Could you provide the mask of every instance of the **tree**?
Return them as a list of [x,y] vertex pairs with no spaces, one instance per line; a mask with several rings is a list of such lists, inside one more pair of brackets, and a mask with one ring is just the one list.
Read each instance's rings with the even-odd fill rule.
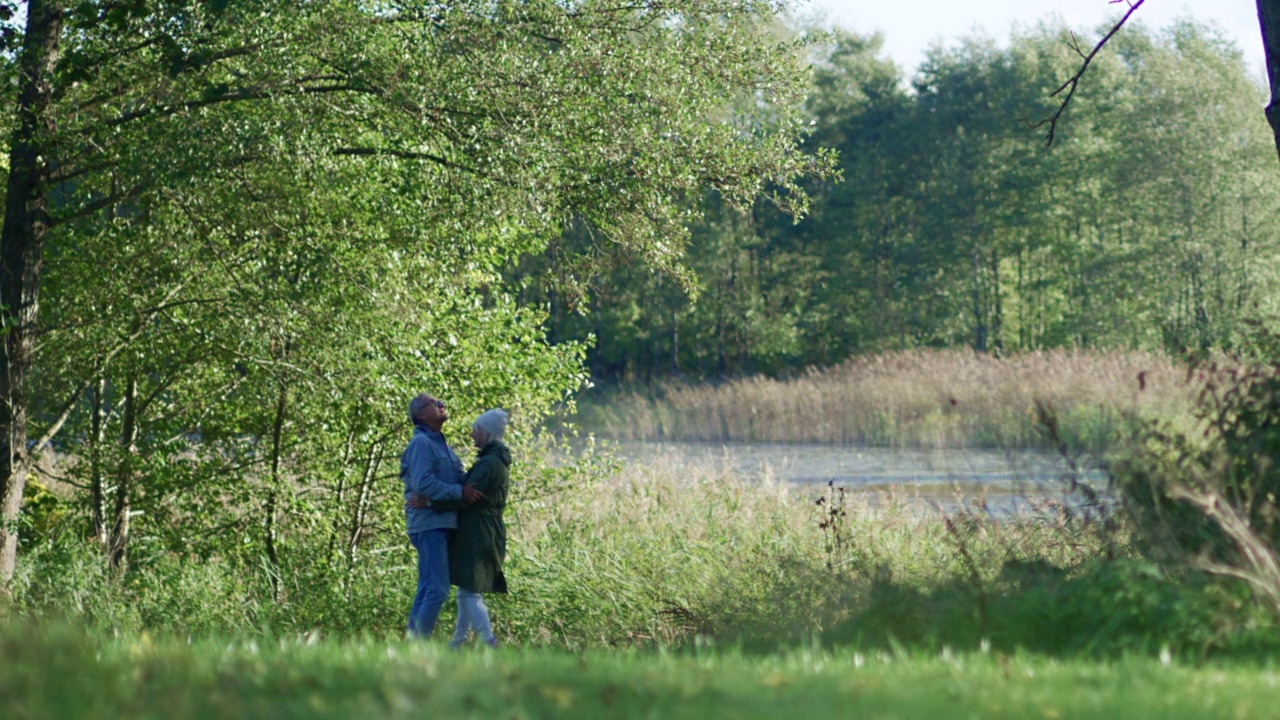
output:
[[[1264,109],[1265,116],[1272,129],[1277,153],[1280,154],[1280,3],[1276,0],[1256,0],[1257,9],[1270,88],[1270,101]],[[1073,46],[1083,61],[1076,73],[1054,92],[1054,96],[1066,91],[1057,111],[1047,119],[1049,130],[1047,141],[1052,145],[1057,122],[1069,104],[1075,91],[1093,59],[1098,53],[1132,17],[1145,0],[1126,0],[1127,11],[1097,43],[1089,53],[1084,53],[1077,44]]]
[[[813,89],[805,105],[815,126],[807,147],[836,149],[843,181],[818,180],[811,183],[812,211],[798,224],[758,206],[746,214],[719,211],[714,197],[704,201],[708,220],[695,227],[688,258],[699,279],[700,298],[693,304],[640,269],[623,266],[601,278],[590,301],[604,308],[585,317],[554,313],[558,337],[597,336],[591,372],[600,381],[663,378],[674,364],[695,378],[752,372],[786,374],[806,365],[838,363],[855,353],[929,346],[961,346],[993,352],[1063,347],[1182,349],[1232,346],[1249,307],[1266,300],[1276,286],[1274,209],[1280,204],[1269,129],[1247,109],[1258,103],[1261,89],[1248,75],[1240,51],[1212,28],[1187,22],[1158,33],[1132,27],[1093,60],[1068,122],[1062,122],[1051,149],[1021,119],[1040,117],[1058,106],[1048,95],[1079,62],[1067,27],[1046,22],[1016,34],[1006,49],[981,36],[932,50],[909,95],[896,68],[879,56],[876,39],[834,32],[816,54]],[[679,338],[679,363],[670,362],[675,338]]]
[[[690,199],[712,189],[734,203],[749,203],[770,184],[772,201],[792,211],[805,207],[797,179],[824,170],[823,161],[798,154],[803,65],[797,43],[775,41],[761,27],[780,8],[770,2],[684,0],[656,3],[461,0],[447,3],[314,3],[297,0],[165,0],[91,1],[31,0],[22,24],[12,16],[5,33],[17,54],[16,110],[10,142],[6,216],[0,239],[0,288],[8,351],[0,362],[0,477],[3,487],[0,583],[11,577],[16,555],[16,520],[30,459],[32,372],[40,367],[43,272],[55,273],[49,248],[145,234],[153,217],[187,215],[187,238],[234,227],[228,238],[250,266],[275,252],[285,267],[298,265],[290,247],[321,226],[307,250],[321,263],[333,237],[345,231],[358,240],[353,253],[386,244],[454,268],[482,255],[490,266],[534,249],[575,218],[610,243],[678,275]],[[290,215],[275,189],[293,186],[324,216]],[[97,381],[86,378],[64,390],[68,408]],[[287,409],[289,380],[276,376],[277,406]],[[124,234],[97,232],[123,217],[131,229]],[[292,351],[287,328],[274,352]],[[378,223],[374,229],[353,226],[352,218]],[[722,111],[735,98],[740,109],[730,116]]]

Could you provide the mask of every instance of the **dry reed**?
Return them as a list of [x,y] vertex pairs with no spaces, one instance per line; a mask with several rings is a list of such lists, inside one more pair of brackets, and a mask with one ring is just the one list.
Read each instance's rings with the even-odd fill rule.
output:
[[1137,413],[1145,415],[1178,412],[1188,407],[1195,392],[1187,385],[1185,368],[1168,357],[1150,353],[1059,350],[1001,358],[958,350],[920,350],[859,357],[832,368],[810,370],[793,379],[743,378],[716,385],[675,385],[642,390],[621,390],[596,400],[584,400],[580,426],[614,439],[743,442],[797,442],[937,447],[1026,447],[1044,444],[1037,427],[1035,405],[1041,401],[1060,415],[1068,439],[1094,449],[1104,444],[1122,418]]

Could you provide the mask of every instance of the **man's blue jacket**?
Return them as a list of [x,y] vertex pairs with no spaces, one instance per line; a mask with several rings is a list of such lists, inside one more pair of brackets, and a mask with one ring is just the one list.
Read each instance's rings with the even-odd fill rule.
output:
[[[413,435],[401,457],[400,477],[404,485],[406,502],[412,492],[434,501],[447,500],[460,500],[462,496],[463,469],[460,460],[447,444],[442,434],[423,425],[416,425]],[[416,509],[406,506],[406,524],[408,534],[431,530],[456,528],[456,511],[437,511],[432,508]]]

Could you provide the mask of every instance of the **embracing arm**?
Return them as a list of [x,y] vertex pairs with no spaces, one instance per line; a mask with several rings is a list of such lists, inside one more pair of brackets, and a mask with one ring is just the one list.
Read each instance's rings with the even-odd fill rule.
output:
[[505,466],[496,458],[490,456],[479,461],[468,473],[466,483],[474,485],[476,489],[486,496],[496,495],[504,489],[507,482],[507,475]]

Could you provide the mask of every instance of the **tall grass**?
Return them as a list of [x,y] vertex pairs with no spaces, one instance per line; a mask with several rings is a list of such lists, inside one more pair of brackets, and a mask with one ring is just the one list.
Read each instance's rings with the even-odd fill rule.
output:
[[633,390],[622,389],[580,402],[579,426],[611,438],[633,440],[800,442],[937,447],[1031,447],[1045,444],[1036,422],[1036,402],[1044,403],[1058,413],[1061,437],[1077,447],[1100,450],[1129,413],[1164,414],[1185,411],[1195,394],[1186,383],[1186,369],[1168,357],[1148,353],[1059,350],[1000,358],[959,350],[920,350],[854,358],[837,367],[810,370],[792,379],[743,378],[716,385],[678,384]]
[[[1164,572],[1129,556],[1122,531],[1054,502],[1013,518],[925,511],[903,490],[874,496],[847,494],[817,489],[743,480],[727,462],[692,465],[672,456],[524,499],[510,507],[509,595],[489,597],[496,629],[503,644],[573,648],[682,646],[712,643],[768,650],[812,641],[874,649],[990,646],[1008,651],[1024,648],[1055,654],[1156,653],[1163,647],[1196,656],[1267,646],[1272,625],[1237,587]],[[279,600],[262,575],[219,559],[162,558],[136,567],[123,579],[101,570],[101,563],[65,538],[25,556],[15,606],[20,616],[62,615],[111,634],[142,632],[177,636],[326,634],[400,637],[415,575],[407,542],[393,552],[370,554],[341,573],[326,569],[320,560],[281,567]]]

